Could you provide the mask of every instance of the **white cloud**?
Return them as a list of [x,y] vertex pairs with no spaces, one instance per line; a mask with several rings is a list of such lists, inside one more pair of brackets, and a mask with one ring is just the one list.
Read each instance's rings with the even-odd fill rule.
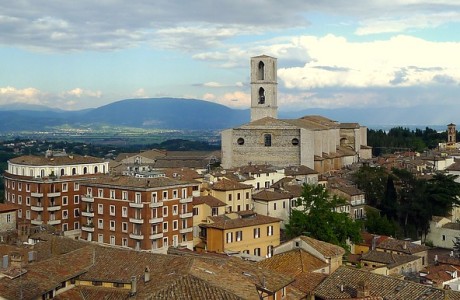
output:
[[250,98],[250,94],[248,93],[243,92],[239,91],[234,91],[236,92],[227,93],[222,96],[218,96],[216,101],[214,102],[217,102],[223,105],[235,108],[249,108],[250,106],[251,99]]
[[33,88],[18,89],[13,87],[7,86],[9,87],[0,87],[0,104],[22,103],[38,105],[42,103],[46,96],[46,94],[37,89]]
[[147,98],[149,97],[146,92],[144,88],[140,88],[134,92],[133,95],[134,97],[139,98]]
[[102,96],[102,92],[98,91],[85,90],[80,88],[76,88],[71,90],[70,90],[63,93],[60,95],[64,98],[73,97],[81,98],[82,97],[88,97],[99,98]]

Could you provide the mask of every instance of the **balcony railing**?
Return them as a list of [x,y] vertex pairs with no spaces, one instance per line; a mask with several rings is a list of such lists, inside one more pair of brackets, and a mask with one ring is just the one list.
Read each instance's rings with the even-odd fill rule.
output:
[[59,205],[53,205],[51,206],[50,206],[46,209],[49,211],[57,211],[61,209],[61,206]]
[[87,217],[94,217],[94,211],[83,211],[81,212],[82,216]]
[[129,221],[132,223],[138,224],[142,224],[144,223],[144,219],[138,218],[129,218]]
[[188,198],[183,198],[178,201],[181,203],[189,203],[193,201],[193,198],[191,197],[186,197]]
[[194,215],[193,214],[192,212],[187,212],[189,213],[183,213],[178,216],[181,218],[190,218]]
[[154,240],[155,239],[159,239],[163,237],[163,233],[154,233],[150,235],[149,238],[150,239]]
[[61,192],[50,192],[46,194],[48,195],[46,196],[51,197],[57,197],[61,196]]
[[40,212],[44,210],[44,207],[42,206],[31,206],[31,210],[34,211]]
[[40,198],[43,197],[43,193],[39,192],[32,192],[31,194],[31,198],[32,197]]
[[43,223],[43,221],[38,219],[32,219],[31,222],[32,225],[42,225]]
[[188,227],[190,228],[183,228],[178,231],[182,234],[187,233],[188,233],[193,231],[193,227]]
[[143,203],[129,202],[129,207],[136,208],[143,208],[144,203],[143,205]]
[[92,203],[94,202],[94,197],[92,195],[86,194],[88,195],[81,195],[81,199],[83,202],[87,202]]
[[159,218],[153,218],[149,219],[149,222],[150,224],[159,223],[163,222],[163,218],[161,217],[157,217]]
[[94,228],[93,224],[83,224],[81,228],[83,230],[81,231],[94,232],[95,229]]
[[162,207],[163,205],[163,201],[158,201],[160,202],[153,202],[149,203],[149,207],[151,208],[155,208]]
[[130,233],[129,236],[130,238],[135,239],[142,240],[144,239],[144,235],[139,232],[140,233]]
[[46,223],[49,225],[56,225],[61,224],[61,220],[50,220]]

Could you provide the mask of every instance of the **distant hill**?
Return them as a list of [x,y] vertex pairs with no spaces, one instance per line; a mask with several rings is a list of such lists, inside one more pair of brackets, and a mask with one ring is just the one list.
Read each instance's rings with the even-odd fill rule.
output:
[[43,130],[62,125],[79,126],[92,124],[146,128],[189,130],[220,130],[248,122],[250,117],[249,110],[237,110],[218,104],[202,100],[192,99],[164,98],[150,98],[148,99],[129,99],[119,101],[94,109],[75,111],[67,111],[47,109],[38,109],[34,107],[21,106],[21,110],[15,110],[8,106],[3,111],[0,105],[0,131]]

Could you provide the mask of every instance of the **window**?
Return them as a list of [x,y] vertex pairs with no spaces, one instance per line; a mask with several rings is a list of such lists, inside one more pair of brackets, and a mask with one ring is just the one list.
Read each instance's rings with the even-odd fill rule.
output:
[[31,216],[30,218],[30,210],[26,210],[26,219],[30,220]]
[[98,241],[99,243],[103,243],[103,234],[98,234]]
[[12,219],[11,214],[7,213],[9,214],[6,214],[6,221],[7,223],[11,223],[12,221]]
[[249,199],[249,192],[246,192],[246,199]]
[[212,207],[211,212],[212,216],[217,216],[218,214],[218,207]]
[[104,219],[98,219],[97,222],[97,228],[102,229],[104,229]]
[[128,217],[128,208],[126,207],[122,207],[122,217]]
[[232,201],[232,194],[229,194],[228,197],[228,201]]
[[103,204],[98,204],[98,214],[103,214]]
[[261,253],[260,248],[255,248],[254,251],[254,255],[256,256],[260,256]]
[[79,183],[75,182],[77,183],[74,183],[74,190],[77,191],[79,190]]
[[12,184],[12,188],[14,191],[15,187],[15,183],[17,182],[13,181]]
[[275,203],[277,202],[273,203],[273,209],[276,210],[277,208],[277,203]]
[[167,247],[168,245],[168,239],[169,238],[165,237],[163,239],[163,247]]
[[286,207],[286,201],[283,201],[283,209],[287,208]]
[[67,192],[68,190],[68,184],[67,183],[63,183],[62,186],[62,190],[63,192]]
[[268,226],[267,227],[267,236],[272,236],[274,232],[274,229],[272,225]]
[[238,138],[237,140],[237,144],[240,145],[244,145],[245,141],[243,138]]
[[74,211],[74,217],[77,218],[80,216],[79,209],[80,208],[75,208]]
[[168,223],[167,222],[163,222],[163,232],[167,232],[168,230]]
[[168,199],[168,192],[167,191],[163,191],[163,200]]
[[122,191],[122,200],[128,200],[128,192],[126,191]]
[[179,198],[178,197],[178,191],[177,190],[173,190],[173,199]]
[[30,192],[30,184],[26,184],[26,191],[29,192]]
[[142,203],[141,194],[142,193],[136,193],[135,196],[135,203]]
[[152,203],[156,203],[157,201],[157,193],[156,192],[152,192],[151,197],[151,199]]
[[22,195],[18,195],[18,204],[22,204]]
[[264,146],[269,147],[272,145],[272,138],[271,134],[264,134]]
[[237,193],[237,200],[241,200],[241,194],[239,193]]
[[271,245],[267,246],[267,257],[272,257],[273,247],[274,246]]
[[15,203],[15,194],[12,194],[12,202]]
[[254,238],[259,238],[260,236],[260,228],[254,228],[253,232],[254,234]]
[[237,231],[236,234],[236,240],[237,242],[242,240],[242,231]]
[[99,198],[103,198],[103,189],[98,189],[98,196]]
[[237,205],[237,211],[241,211],[241,205]]
[[115,231],[115,221],[114,220],[110,220],[109,225],[111,231]]
[[22,209],[19,209],[18,212],[18,218],[22,218]]
[[110,205],[109,208],[109,213],[111,216],[115,216],[115,205]]
[[68,223],[63,223],[62,226],[62,230],[64,231],[68,231]]
[[175,220],[173,222],[173,230],[178,230],[178,222],[179,221]]
[[79,195],[74,195],[74,204],[79,204]]
[[62,205],[64,206],[68,205],[68,197],[67,196],[63,196],[62,199]]
[[18,182],[18,191],[22,191],[22,183],[20,182]]
[[127,232],[128,230],[128,223],[126,222],[122,222],[122,232]]
[[182,198],[187,198],[187,190],[188,189],[184,188],[182,190]]
[[446,239],[446,235],[442,235],[442,241],[445,241]]
[[198,211],[198,207],[194,207],[193,210],[193,214],[194,216],[198,215],[199,209]]
[[163,207],[163,217],[167,217],[168,215],[168,207],[164,206],[166,207]]
[[115,190],[110,190],[110,197],[111,199],[115,199]]
[[227,232],[226,235],[226,239],[227,243],[232,243],[233,241],[233,233],[231,232]]
[[77,222],[74,222],[74,229],[79,229],[80,227],[78,220]]
[[126,238],[122,238],[122,246],[127,247],[128,245],[128,239]]
[[62,218],[64,219],[68,219],[68,210],[63,210],[62,213]]
[[265,102],[265,91],[261,86],[259,90],[259,95],[258,104],[264,104]]
[[177,215],[178,213],[178,205],[173,205],[173,215]]

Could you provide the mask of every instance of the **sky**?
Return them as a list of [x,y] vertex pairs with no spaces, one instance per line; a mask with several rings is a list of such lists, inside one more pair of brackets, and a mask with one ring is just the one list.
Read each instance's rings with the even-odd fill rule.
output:
[[316,1],[310,0],[198,0],[190,1],[168,0],[113,0],[87,1],[30,0],[12,1],[0,0],[0,104],[28,103],[69,110],[98,107],[118,100],[135,98],[168,97],[202,99],[235,108],[250,108],[249,65],[250,57],[264,54],[278,58],[278,105],[280,110],[289,111],[311,108],[337,108],[360,107],[375,109],[387,107],[402,108],[440,106],[460,110],[460,0],[357,0],[353,1],[335,0]]

